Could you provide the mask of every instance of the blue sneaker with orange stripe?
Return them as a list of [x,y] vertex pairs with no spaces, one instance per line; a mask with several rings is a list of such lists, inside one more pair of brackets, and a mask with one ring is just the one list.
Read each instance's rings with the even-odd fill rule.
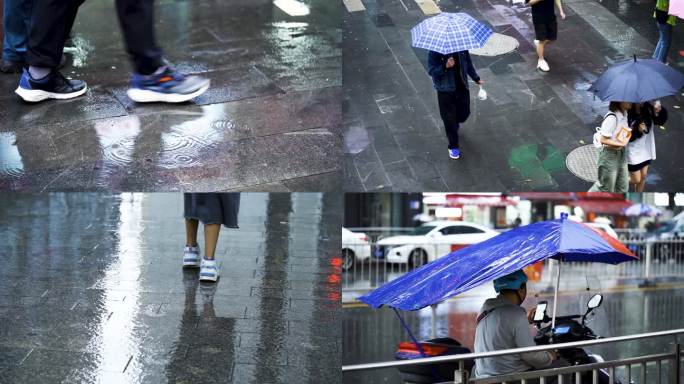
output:
[[148,102],[161,102],[178,103],[187,101],[197,97],[202,94],[209,88],[210,80],[197,76],[187,76],[176,71],[170,65],[165,65],[152,75],[133,74],[131,81],[131,88],[126,92],[133,101],[141,103]]

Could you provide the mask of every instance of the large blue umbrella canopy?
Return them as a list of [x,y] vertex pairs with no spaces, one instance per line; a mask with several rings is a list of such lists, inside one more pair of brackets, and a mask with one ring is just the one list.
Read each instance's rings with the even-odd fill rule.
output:
[[565,219],[539,222],[516,228],[474,245],[458,250],[408,273],[359,298],[359,300],[375,308],[385,305],[402,310],[417,310],[443,301],[456,295],[545,259],[552,258],[568,261],[598,262],[614,264],[638,259],[635,255],[621,243],[608,235],[583,224]]
[[493,33],[490,28],[465,13],[440,13],[439,15],[426,19],[411,29],[412,43],[414,47],[426,49],[444,54],[449,54],[470,49],[482,47]]
[[592,85],[589,90],[595,93],[603,101],[617,101],[638,103],[655,100],[659,98],[676,94],[684,85],[684,74],[673,68],[653,59],[639,59],[635,58],[615,64],[605,71]]

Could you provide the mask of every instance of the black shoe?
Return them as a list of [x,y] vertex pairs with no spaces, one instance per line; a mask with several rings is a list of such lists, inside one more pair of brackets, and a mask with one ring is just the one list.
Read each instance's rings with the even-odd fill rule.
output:
[[70,80],[65,78],[61,73],[54,69],[45,77],[39,80],[32,79],[28,70],[24,69],[18,88],[14,91],[25,101],[30,102],[36,102],[48,99],[71,99],[83,95],[87,90],[87,86],[85,82],[80,80]]
[[26,67],[26,62],[24,61],[18,61],[20,62],[5,60],[3,59],[0,65],[0,72],[5,73],[21,73],[24,67]]

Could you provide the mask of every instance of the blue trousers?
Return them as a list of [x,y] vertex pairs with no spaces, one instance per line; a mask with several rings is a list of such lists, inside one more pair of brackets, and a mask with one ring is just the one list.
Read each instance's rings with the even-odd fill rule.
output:
[[666,61],[672,38],[672,32],[673,26],[667,23],[663,24],[656,22],[659,32],[660,37],[656,47],[653,55],[653,59],[658,60],[665,63]]
[[3,20],[4,30],[3,53],[2,56],[4,60],[18,62],[25,60],[28,46],[28,38],[33,2],[33,0],[4,0],[4,16]]

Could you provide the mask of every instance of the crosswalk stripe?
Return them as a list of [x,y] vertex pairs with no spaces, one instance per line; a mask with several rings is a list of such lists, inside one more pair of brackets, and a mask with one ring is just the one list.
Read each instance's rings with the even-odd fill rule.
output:
[[361,1],[362,0],[343,0],[343,2],[347,8],[348,12],[354,12],[363,11],[366,9]]
[[425,15],[433,15],[441,13],[441,11],[438,6],[437,6],[433,0],[414,0],[421,9]]

